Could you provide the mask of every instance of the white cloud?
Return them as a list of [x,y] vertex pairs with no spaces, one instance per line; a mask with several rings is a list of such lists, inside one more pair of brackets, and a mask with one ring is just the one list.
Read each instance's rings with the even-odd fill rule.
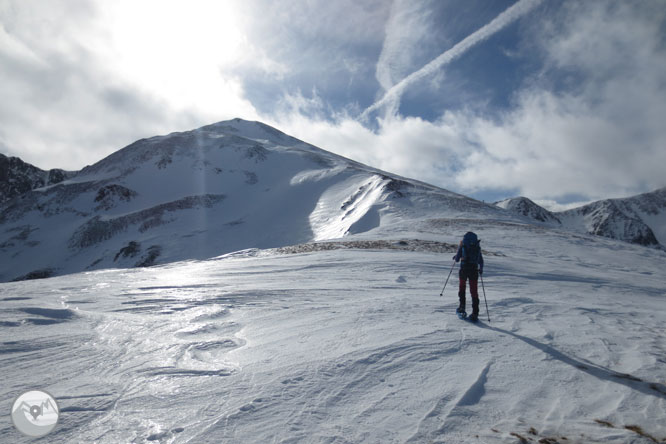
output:
[[551,198],[574,194],[597,198],[623,196],[664,186],[663,166],[666,162],[666,128],[663,124],[666,108],[666,52],[662,44],[663,35],[659,28],[664,19],[664,12],[650,15],[651,4],[638,8],[601,2],[583,2],[567,9],[563,28],[554,26],[553,32],[545,37],[541,44],[547,55],[547,69],[567,70],[579,81],[575,88],[559,92],[540,83],[521,92],[516,108],[496,122],[468,116],[466,132],[473,135],[482,149],[476,151],[458,177],[459,184],[466,190],[501,187],[518,187],[525,195],[536,198]]
[[296,137],[322,148],[371,166],[390,172],[450,188],[456,188],[460,185],[455,181],[456,171],[462,159],[467,155],[465,142],[456,122],[449,121],[449,115],[436,122],[429,122],[416,117],[379,119],[380,124],[378,130],[371,130],[347,114],[338,114],[334,121],[324,118],[322,114],[315,111],[325,105],[319,99],[304,99],[300,95],[284,100],[291,106],[283,108],[283,113],[272,117],[266,117],[265,121]]
[[552,212],[559,212],[581,207],[590,203],[594,201],[586,201],[574,202],[563,204],[553,200],[538,200],[537,198],[534,202],[544,208]]
[[[245,98],[241,79],[229,74],[221,75],[223,67],[246,57],[248,52],[238,51],[236,46],[242,43],[242,32],[233,26],[232,4],[224,11],[205,0],[188,3],[186,10],[176,1],[152,2],[91,2],[79,0],[55,0],[47,4],[33,0],[8,1],[0,4],[0,62],[0,118],[3,123],[0,134],[9,152],[43,168],[79,169],[142,137],[182,130],[240,115],[254,119],[258,116],[251,103]],[[275,69],[266,58],[259,61],[269,69]]]
[[41,68],[45,67],[45,62],[27,46],[22,42],[8,33],[5,29],[4,25],[0,22],[0,54],[15,63],[33,66],[34,67]]

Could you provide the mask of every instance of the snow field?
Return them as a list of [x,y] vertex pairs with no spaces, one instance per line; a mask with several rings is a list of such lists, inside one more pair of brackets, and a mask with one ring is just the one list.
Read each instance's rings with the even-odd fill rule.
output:
[[[258,255],[252,251],[205,261],[191,261],[144,269],[110,270],[0,285],[0,325],[4,332],[0,362],[4,379],[1,408],[8,412],[12,400],[25,388],[44,388],[56,397],[62,410],[59,426],[47,439],[63,442],[212,443],[226,442],[323,443],[493,443],[516,442],[603,443],[650,443],[666,439],[666,411],[663,253],[614,241],[479,221],[472,227],[482,239],[487,264],[484,282],[492,322],[488,323],[483,299],[479,325],[458,321],[455,271],[441,299],[439,295],[451,265],[452,253],[382,250],[337,250],[281,255]],[[16,442],[29,442],[13,429],[8,414],[0,419],[0,433]],[[464,227],[453,223],[440,240],[455,244]]]

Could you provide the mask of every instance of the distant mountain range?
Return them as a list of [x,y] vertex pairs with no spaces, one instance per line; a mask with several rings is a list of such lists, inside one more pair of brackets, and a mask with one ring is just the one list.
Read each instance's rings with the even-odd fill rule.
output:
[[451,220],[478,220],[539,225],[604,236],[645,245],[663,245],[666,240],[665,223],[666,189],[628,199],[605,200],[566,212],[551,213],[525,198],[510,199],[491,205],[446,190],[369,167],[315,147],[261,123],[234,119],[193,130],[140,140],[77,172],[58,170],[43,171],[16,158],[0,157],[0,281],[31,279],[104,268],[145,266],[187,259],[202,259],[250,248],[271,248],[373,233],[376,239],[384,229],[406,233],[417,224],[446,224]]
[[559,212],[550,212],[527,198],[519,197],[503,200],[495,204],[500,207],[538,223],[552,227],[560,227],[568,230],[601,236],[647,246],[666,246],[666,188],[662,188],[655,191],[627,198],[601,200],[576,208]]

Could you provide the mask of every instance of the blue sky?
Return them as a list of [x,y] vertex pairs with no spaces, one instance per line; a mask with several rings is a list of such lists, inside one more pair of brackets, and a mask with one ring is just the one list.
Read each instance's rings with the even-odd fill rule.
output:
[[320,147],[376,167],[489,201],[523,194],[552,208],[608,197],[622,197],[666,186],[666,79],[666,7],[662,0],[595,1],[513,0],[343,0],[273,1],[77,0],[0,0],[0,152],[20,157],[43,168],[80,169],[140,138],[188,129],[236,117],[262,121]]

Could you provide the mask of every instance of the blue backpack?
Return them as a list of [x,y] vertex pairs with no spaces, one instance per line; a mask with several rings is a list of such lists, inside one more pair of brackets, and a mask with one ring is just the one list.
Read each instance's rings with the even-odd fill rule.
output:
[[479,261],[480,251],[480,241],[475,233],[471,232],[467,232],[463,237],[462,246],[462,260],[465,264],[474,265],[478,265]]

